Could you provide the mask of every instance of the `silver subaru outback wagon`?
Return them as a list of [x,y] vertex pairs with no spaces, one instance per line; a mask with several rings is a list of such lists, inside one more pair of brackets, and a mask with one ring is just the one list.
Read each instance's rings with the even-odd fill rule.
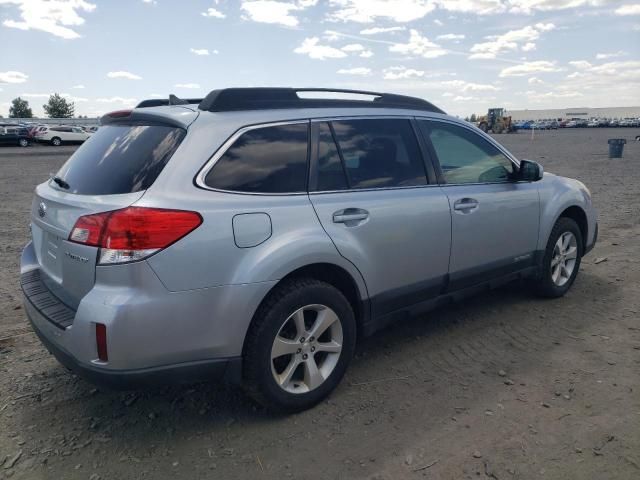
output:
[[102,118],[102,127],[47,181],[37,186],[31,212],[32,239],[21,254],[21,280],[27,315],[44,345],[66,366],[93,382],[126,388],[157,382],[221,379],[242,384],[254,398],[272,409],[298,411],[315,405],[338,385],[353,355],[358,336],[367,335],[396,320],[517,278],[527,278],[532,290],[547,297],[562,297],[575,281],[582,256],[594,247],[597,236],[596,216],[588,189],[581,182],[547,173],[535,161],[519,160],[474,126],[447,115],[427,101],[399,95],[349,91],[350,97],[332,98],[326,90],[320,99],[306,88],[216,89],[203,99],[146,100],[133,110],[113,112]]

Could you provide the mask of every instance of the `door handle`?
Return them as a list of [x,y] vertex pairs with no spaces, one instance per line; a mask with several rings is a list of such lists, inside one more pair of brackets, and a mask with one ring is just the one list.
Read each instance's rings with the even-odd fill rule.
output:
[[479,202],[472,198],[464,198],[458,200],[454,202],[454,210],[463,213],[470,213],[474,210],[478,208]]
[[355,208],[349,208],[340,210],[333,213],[333,223],[344,223],[348,225],[353,222],[360,222],[367,219],[369,216],[369,212],[363,209]]

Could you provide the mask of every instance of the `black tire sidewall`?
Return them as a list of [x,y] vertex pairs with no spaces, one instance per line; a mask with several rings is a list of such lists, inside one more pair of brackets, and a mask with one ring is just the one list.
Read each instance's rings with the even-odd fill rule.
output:
[[[564,295],[572,286],[578,273],[584,251],[584,246],[582,233],[577,223],[572,219],[565,217],[561,217],[554,226],[550,235],[542,262],[541,275],[539,282],[539,291],[543,296],[552,297],[559,297]],[[572,274],[568,281],[563,285],[559,286],[554,283],[551,276],[551,263],[556,242],[560,236],[569,231],[575,236],[577,245],[578,253]]]
[[[54,146],[60,146],[62,143],[61,139],[57,138],[59,137],[55,137],[51,140],[51,144]],[[56,142],[57,140],[57,144]]]
[[[274,302],[267,302],[268,306],[258,313],[259,317],[255,319],[250,328],[256,329],[245,350],[245,379],[245,386],[259,402],[274,410],[291,412],[300,411],[311,407],[326,397],[340,382],[354,353],[357,334],[354,315],[350,304],[338,289],[326,283],[314,280],[306,281],[302,280],[283,287],[284,293]],[[307,393],[295,394],[284,391],[274,380],[271,370],[271,350],[273,341],[287,318],[298,309],[309,304],[322,304],[334,310],[341,322],[343,333],[343,347],[339,361],[332,372],[322,385]]]

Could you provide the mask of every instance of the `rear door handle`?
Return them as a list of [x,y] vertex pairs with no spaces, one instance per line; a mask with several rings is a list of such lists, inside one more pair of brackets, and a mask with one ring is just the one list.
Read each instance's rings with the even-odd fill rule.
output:
[[463,198],[454,202],[454,210],[455,210],[461,213],[470,213],[474,210],[478,208],[479,202],[472,198]]
[[345,223],[349,226],[367,219],[369,216],[369,212],[363,209],[355,208],[349,208],[340,210],[333,213],[333,223]]

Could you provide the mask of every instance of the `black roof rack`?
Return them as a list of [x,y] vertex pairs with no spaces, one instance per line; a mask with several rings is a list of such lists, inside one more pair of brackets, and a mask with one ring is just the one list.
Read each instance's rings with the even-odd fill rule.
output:
[[201,98],[185,99],[181,99],[174,95],[170,94],[168,99],[164,99],[160,98],[156,99],[149,99],[141,101],[135,108],[142,108],[175,105],[200,104],[203,99]]
[[[400,95],[358,90],[319,88],[266,88],[232,88],[213,90],[201,101],[198,108],[205,111],[216,112],[252,110],[303,108],[320,108],[343,107],[396,108],[420,110],[438,113],[446,113],[433,104],[421,98]],[[301,92],[334,93],[372,96],[374,100],[350,99],[314,98],[304,98],[297,94]]]

